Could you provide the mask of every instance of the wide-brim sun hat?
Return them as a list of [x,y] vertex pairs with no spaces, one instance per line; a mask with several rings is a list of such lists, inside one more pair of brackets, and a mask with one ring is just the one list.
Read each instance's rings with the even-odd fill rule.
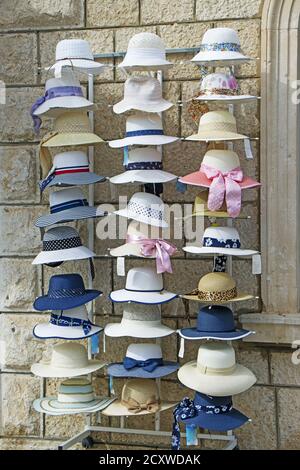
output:
[[43,413],[50,415],[59,416],[72,414],[95,413],[101,411],[104,409],[115,400],[115,398],[107,397],[105,398],[96,396],[90,403],[85,405],[79,403],[78,406],[69,407],[65,406],[63,407],[61,403],[58,402],[57,397],[53,396],[54,397],[46,397],[34,400],[32,407],[38,412]]
[[135,34],[129,41],[126,54],[123,60],[118,66],[120,68],[129,68],[132,70],[159,70],[171,67],[173,64],[166,60],[165,46],[161,38],[157,34],[146,32]]
[[143,183],[166,183],[176,180],[177,176],[171,173],[161,170],[131,170],[123,173],[119,175],[114,176],[109,179],[110,183],[115,184]]
[[185,138],[185,140],[198,141],[205,141],[207,142],[212,141],[243,140],[249,138],[244,135],[237,132],[236,119],[230,112],[226,111],[209,111],[201,116],[199,123],[199,126],[197,134],[194,134]]
[[138,192],[133,195],[124,209],[120,209],[113,212],[114,214],[143,223],[149,225],[157,227],[166,228],[168,227],[168,223],[164,219],[164,204],[161,198],[153,194],[148,193]]

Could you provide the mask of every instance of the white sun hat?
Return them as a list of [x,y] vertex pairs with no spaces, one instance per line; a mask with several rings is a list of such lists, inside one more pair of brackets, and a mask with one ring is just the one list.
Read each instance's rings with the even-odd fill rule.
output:
[[134,76],[126,79],[124,86],[124,99],[113,106],[113,111],[118,114],[131,110],[136,110],[148,112],[162,112],[170,108],[174,104],[162,98],[162,88],[160,83],[155,77],[141,76]]
[[201,247],[197,246],[187,246],[183,247],[184,251],[195,254],[220,254],[238,256],[252,256],[259,253],[257,250],[242,249],[240,239],[239,233],[236,228],[232,227],[216,227],[212,226],[207,228],[204,232]]
[[114,210],[114,214],[141,222],[150,225],[166,228],[168,227],[168,223],[164,219],[164,204],[161,198],[155,195],[148,193],[138,192],[133,195],[129,201],[126,208],[115,211]]
[[103,328],[92,323],[89,319],[87,309],[85,305],[80,306],[66,310],[56,310],[52,311],[49,321],[50,322],[37,324],[33,329],[33,335],[38,338],[44,339],[55,338],[69,340],[75,340],[84,339],[100,333],[103,329]]
[[31,368],[31,372],[35,375],[41,377],[55,377],[59,378],[66,377],[75,377],[91,373],[105,366],[105,363],[94,359],[88,359],[88,354],[86,349],[83,345],[76,342],[68,342],[53,346],[52,355],[50,361],[41,361],[32,365]]
[[235,117],[228,111],[211,111],[206,113],[201,116],[199,123],[198,133],[190,136],[186,137],[186,140],[199,141],[215,141],[238,140],[243,140],[248,138],[248,137],[237,132],[237,126]]
[[192,62],[202,65],[223,65],[238,64],[246,62],[251,59],[242,53],[239,37],[234,29],[228,28],[213,28],[206,31],[203,37],[199,52],[193,57]]
[[226,396],[239,394],[249,389],[256,382],[256,378],[252,372],[247,368],[241,365],[236,363],[235,352],[232,346],[223,342],[211,341],[201,345],[198,351],[197,361],[191,361],[181,367],[178,372],[179,381],[187,387],[210,396]]
[[59,384],[57,397],[45,397],[37,399],[33,402],[33,407],[36,411],[50,415],[65,415],[81,413],[89,413],[101,411],[114,401],[116,398],[100,397],[95,396],[94,390],[91,382],[85,377],[79,377],[77,378],[68,379]]
[[223,102],[227,104],[234,103],[242,103],[260,99],[256,96],[245,94],[240,93],[238,83],[236,79],[232,74],[220,73],[213,73],[205,76],[201,82],[200,94],[197,98],[193,98],[194,100],[205,101],[207,102],[212,101]]
[[143,304],[162,304],[170,301],[176,298],[177,294],[166,291],[163,286],[163,279],[162,274],[157,273],[155,269],[146,267],[136,267],[138,268],[133,268],[128,271],[127,275],[125,288],[110,292],[109,298],[114,302],[131,302]]
[[126,54],[122,62],[117,66],[120,68],[129,68],[132,70],[162,70],[168,68],[174,64],[166,60],[166,55],[165,46],[161,38],[157,34],[146,32],[135,34],[129,41]]
[[119,148],[132,145],[153,145],[157,146],[171,143],[177,141],[178,137],[164,135],[162,120],[158,113],[146,113],[140,111],[128,117],[126,121],[126,133],[125,138],[109,141],[109,146],[113,148]]
[[102,73],[107,66],[94,60],[94,57],[88,41],[81,39],[65,39],[58,42],[56,48],[55,64],[50,67],[50,70],[54,70],[57,75],[59,76],[61,69],[65,67],[71,67],[75,70],[84,73],[96,75]]
[[120,323],[111,323],[106,325],[104,331],[104,335],[111,337],[122,337],[127,336],[136,338],[147,339],[165,337],[174,333],[176,331],[161,323],[161,313],[158,305],[142,305],[130,303],[124,307],[122,319]]
[[43,250],[36,256],[32,262],[33,265],[55,263],[66,261],[91,258],[95,256],[95,253],[83,245],[78,231],[72,227],[66,226],[57,226],[50,229],[44,233],[43,240]]
[[141,183],[165,183],[176,179],[178,177],[170,172],[163,171],[162,154],[156,148],[150,147],[143,147],[141,148],[136,148],[128,151],[128,156],[124,164],[126,171],[122,174],[111,177],[110,182],[114,184]]

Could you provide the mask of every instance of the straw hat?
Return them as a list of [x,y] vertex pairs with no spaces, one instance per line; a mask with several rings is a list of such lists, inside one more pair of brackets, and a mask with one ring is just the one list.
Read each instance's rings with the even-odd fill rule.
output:
[[247,139],[248,137],[237,132],[236,118],[230,112],[226,111],[211,111],[202,115],[200,119],[199,124],[198,133],[190,136],[186,137],[186,140],[199,141],[217,141],[236,140]]
[[242,103],[251,101],[259,99],[255,96],[242,94],[240,93],[238,83],[236,79],[232,74],[218,73],[213,73],[205,76],[201,82],[200,93],[198,97],[193,99],[207,102],[212,101],[224,102],[228,104],[232,103],[234,104],[238,103]]
[[250,300],[254,298],[252,295],[237,292],[236,282],[234,280],[228,273],[222,272],[213,272],[205,275],[199,280],[198,288],[188,294],[182,295],[180,296],[186,299],[204,303],[224,304],[225,303],[243,301]]
[[[220,218],[224,218],[226,219],[230,217],[226,209],[226,202],[224,202],[219,210],[214,211],[210,211],[207,206],[208,200],[208,191],[204,189],[199,195],[195,197],[192,214],[188,214],[181,219],[188,219],[192,217],[201,217]],[[246,216],[242,212],[235,218],[240,219],[247,219],[251,216]]]
[[115,211],[114,210],[114,214],[138,221],[146,224],[158,227],[167,228],[168,224],[164,219],[164,204],[161,198],[155,195],[148,193],[138,192],[133,195],[129,201],[126,208]]
[[115,401],[104,410],[101,412],[106,416],[128,416],[145,415],[158,412],[161,412],[170,408],[176,405],[176,402],[172,402],[162,401],[159,397],[159,390],[157,384],[154,380],[137,378],[128,380],[124,385],[122,391],[121,398]]
[[236,363],[235,352],[232,346],[223,342],[215,342],[213,341],[203,344],[199,347],[197,361],[191,361],[181,367],[178,372],[178,377],[181,383],[189,388],[207,395],[221,397],[239,394],[249,389],[256,382],[256,378],[252,372],[247,368],[241,365]]

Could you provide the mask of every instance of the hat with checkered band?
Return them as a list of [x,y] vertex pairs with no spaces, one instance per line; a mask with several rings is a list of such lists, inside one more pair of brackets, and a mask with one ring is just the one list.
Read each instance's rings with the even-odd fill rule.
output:
[[146,224],[164,228],[168,227],[168,223],[164,219],[164,204],[161,198],[153,194],[147,193],[138,192],[133,195],[129,201],[126,208],[114,211],[115,214],[144,223]]

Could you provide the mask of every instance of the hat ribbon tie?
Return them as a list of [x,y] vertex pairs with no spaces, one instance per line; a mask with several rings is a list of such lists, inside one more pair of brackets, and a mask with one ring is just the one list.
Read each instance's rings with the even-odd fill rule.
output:
[[125,405],[128,410],[129,411],[135,414],[137,414],[141,412],[142,411],[147,411],[153,413],[157,412],[159,410],[160,406],[159,400],[153,399],[149,399],[144,403],[140,403],[136,400],[130,397],[127,401],[123,400],[122,399],[122,404]]
[[76,199],[78,200],[67,201],[63,203],[57,204],[50,207],[50,212],[51,214],[55,213],[74,208],[78,207],[87,206],[89,205],[87,199]]
[[145,130],[127,131],[125,137],[143,136],[150,135],[163,135],[163,130],[161,129],[145,129]]
[[203,247],[213,247],[228,248],[232,248],[239,249],[241,245],[239,239],[220,239],[209,237],[204,237],[203,240]]
[[200,365],[202,364],[197,363],[197,370],[201,373],[205,375],[228,375],[232,374],[235,370],[236,368],[236,364],[234,364],[231,366],[227,368],[215,368],[204,366]]
[[57,326],[66,327],[73,327],[82,326],[83,331],[86,336],[91,330],[92,326],[95,326],[88,320],[84,320],[77,318],[73,318],[66,316],[62,315],[58,315],[53,313],[52,312],[50,320],[50,323]]
[[151,239],[139,237],[135,237],[130,235],[126,237],[127,243],[136,243],[141,245],[141,252],[143,256],[148,257],[156,257],[156,261],[157,273],[163,273],[165,272],[172,273],[172,268],[170,258],[177,250],[176,246],[164,240],[160,239]]
[[240,184],[243,180],[243,173],[240,167],[235,168],[225,173],[223,173],[219,170],[202,163],[200,169],[205,174],[208,179],[212,181],[209,190],[208,201],[207,205],[209,210],[214,211],[220,209],[224,201],[224,196],[225,196],[228,214],[232,217],[236,217],[239,215],[241,208],[241,189]]
[[195,289],[191,292],[187,294],[184,295],[188,296],[196,296],[200,299],[199,300],[211,302],[225,301],[229,301],[236,297],[237,295],[237,291],[236,287],[232,287],[234,288],[222,291],[202,291],[197,288]]
[[184,420],[195,417],[198,413],[197,414],[198,405],[195,405],[194,401],[186,397],[173,409],[173,416],[172,439],[172,450],[180,450],[180,433],[179,420]]
[[150,358],[146,360],[142,361],[137,360],[126,356],[123,361],[123,365],[127,371],[136,367],[137,367],[141,368],[147,372],[152,372],[158,367],[163,365],[163,359],[161,358]]
[[219,43],[202,44],[200,45],[199,50],[200,52],[207,51],[228,51],[237,52],[241,53],[242,52],[240,44],[229,42],[223,42],[221,43],[217,42]]
[[150,161],[148,162],[133,162],[126,164],[125,163],[125,168],[127,171],[134,170],[162,170],[163,168],[162,162],[158,161]]

